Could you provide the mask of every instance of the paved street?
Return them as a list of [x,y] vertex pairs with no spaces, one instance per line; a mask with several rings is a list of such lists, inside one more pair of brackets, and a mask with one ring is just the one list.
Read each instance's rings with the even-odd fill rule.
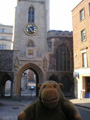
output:
[[[17,117],[20,112],[29,104],[30,104],[37,99],[36,98],[36,97],[31,98],[29,97],[25,98],[27,99],[24,98],[20,100],[18,99],[11,99],[9,98],[5,99],[1,99],[0,97],[0,120],[17,120]],[[76,103],[76,106],[80,112],[81,116],[82,116],[82,120],[90,120],[90,99],[85,99],[81,100],[77,99],[73,99],[71,100],[75,105]]]
[[77,107],[81,115],[82,119],[83,120],[90,120],[90,109],[79,107]]
[[15,99],[17,100],[14,99],[13,100],[11,99],[6,99],[8,100],[4,99],[0,99],[0,120],[17,120],[17,117],[20,112],[29,104],[33,102],[36,98],[33,98],[29,99],[31,98],[28,98],[21,100],[21,103],[20,100]]
[[9,101],[5,102],[5,101],[1,103],[0,104],[0,120],[17,120],[17,116],[20,111],[26,106],[22,104],[20,104],[17,102],[7,102]]

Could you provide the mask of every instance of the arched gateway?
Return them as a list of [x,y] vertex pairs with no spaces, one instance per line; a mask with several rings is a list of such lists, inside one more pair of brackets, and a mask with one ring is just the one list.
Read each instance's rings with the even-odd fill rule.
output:
[[[16,94],[16,95],[20,96],[21,92],[21,78],[22,74],[25,70],[30,69],[36,74],[36,86],[37,86],[38,83],[42,83],[44,79],[43,73],[40,67],[32,63],[29,63],[27,64],[22,67],[21,68],[18,72],[16,78],[16,89],[15,87],[16,91],[15,90]],[[38,89],[36,89],[36,96],[38,93]],[[36,87],[36,88],[37,88],[38,87]]]

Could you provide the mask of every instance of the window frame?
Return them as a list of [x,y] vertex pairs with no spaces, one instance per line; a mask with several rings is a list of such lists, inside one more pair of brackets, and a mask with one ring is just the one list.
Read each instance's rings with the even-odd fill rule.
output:
[[0,50],[5,50],[6,49],[6,45],[4,44],[0,44]]
[[[81,42],[87,41],[86,40],[86,29],[83,29],[81,32]],[[84,32],[85,32],[85,33],[84,34]]]
[[85,9],[83,7],[80,11],[80,21],[84,20],[85,18]]
[[[56,51],[56,71],[63,71],[61,72],[65,71],[63,72],[71,71],[71,61],[70,63],[71,59],[70,61],[71,56],[70,51],[67,45],[60,45]],[[63,50],[64,49],[65,47],[65,50]],[[62,48],[62,51],[61,50]]]
[[33,6],[30,6],[28,10],[28,23],[33,23],[34,25],[35,15],[35,10]]
[[[85,68],[87,67],[87,52],[83,52],[82,55],[82,67]],[[84,57],[84,55],[85,55],[85,56]]]
[[4,28],[0,28],[0,33],[5,33],[6,31],[6,29]]
[[32,40],[28,40],[27,44],[27,48],[28,47],[34,48],[35,46],[34,41]]
[[89,16],[90,14],[90,3],[88,3],[88,4]]

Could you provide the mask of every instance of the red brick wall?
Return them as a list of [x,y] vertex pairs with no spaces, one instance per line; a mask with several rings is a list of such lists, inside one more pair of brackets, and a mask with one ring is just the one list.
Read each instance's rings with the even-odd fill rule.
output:
[[[90,18],[89,11],[89,7],[88,3],[90,3],[90,0],[84,0],[74,8],[72,12],[73,29],[73,45],[74,49],[73,47],[74,51],[74,67],[75,69],[82,68],[82,55],[81,50],[86,49],[84,48],[88,48],[85,50],[87,50],[87,54],[88,60],[87,58],[88,63],[88,67],[90,67]],[[81,41],[81,32],[84,28],[86,31],[86,41],[82,42]],[[81,11],[84,7],[85,13],[85,19],[81,21],[80,20],[80,9]]]

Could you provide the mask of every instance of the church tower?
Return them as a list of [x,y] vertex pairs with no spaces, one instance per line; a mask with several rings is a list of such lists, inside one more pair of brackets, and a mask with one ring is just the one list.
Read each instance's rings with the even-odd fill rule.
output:
[[14,35],[14,47],[13,45],[14,50],[19,50],[20,52],[20,56],[22,57],[26,57],[24,56],[31,58],[38,56],[40,56],[44,53],[42,52],[47,52],[47,42],[46,38],[47,32],[49,28],[49,0],[18,0],[17,3],[15,18],[15,22]]
[[46,80],[47,68],[48,51],[47,42],[47,32],[49,29],[49,0],[18,0],[15,14],[15,18],[14,35],[14,47],[13,45],[14,53],[14,80],[13,84],[14,88],[14,94],[19,95],[21,94],[21,78],[23,72],[24,74],[24,71],[29,69],[33,71],[36,76],[36,87],[39,82],[41,83]]

